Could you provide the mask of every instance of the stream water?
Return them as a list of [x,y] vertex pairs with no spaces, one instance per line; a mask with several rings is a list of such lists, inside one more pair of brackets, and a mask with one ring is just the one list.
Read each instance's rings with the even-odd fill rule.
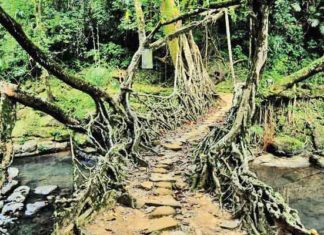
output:
[[254,166],[253,169],[260,179],[273,187],[273,188],[281,193],[292,208],[297,209],[302,221],[307,228],[315,228],[319,233],[324,235],[324,171],[310,167],[306,168],[297,168],[293,169],[289,168],[283,168],[259,166]]
[[[72,192],[73,184],[73,172],[71,156],[67,153],[61,153],[59,154],[51,155],[20,158],[14,159],[13,166],[19,168],[19,177],[17,177],[21,185],[26,185],[31,187],[31,193],[38,186],[51,185],[55,185],[59,186],[59,192],[62,196]],[[54,208],[50,205],[32,218],[23,218],[18,221],[10,232],[10,234],[17,235],[46,235],[50,234],[53,226],[53,214]],[[34,194],[30,194],[27,200],[28,203],[36,201],[41,199]]]
[[[298,210],[303,222],[307,227],[317,229],[322,234],[324,234],[324,171],[312,168],[287,169],[271,167],[258,166],[254,166],[253,169],[262,180],[269,184],[282,193],[292,207]],[[66,194],[71,192],[73,184],[71,158],[68,153],[63,153],[54,155],[30,157],[18,159],[15,159],[13,166],[17,167],[20,171],[19,178],[21,185],[28,185],[33,189],[38,186],[43,185],[58,185],[60,188],[60,193]],[[37,216],[31,219],[24,219],[17,223],[12,234],[18,235],[49,234],[49,229],[53,221],[51,215],[53,208],[49,207]],[[35,200],[32,194],[28,200]]]

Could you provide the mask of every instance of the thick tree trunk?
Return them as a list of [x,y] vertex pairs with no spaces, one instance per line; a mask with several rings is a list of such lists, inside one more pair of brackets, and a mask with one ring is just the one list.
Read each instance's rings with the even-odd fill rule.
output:
[[14,101],[18,102],[28,107],[30,107],[36,110],[41,111],[51,116],[63,124],[74,130],[78,132],[84,133],[87,131],[81,127],[81,121],[74,118],[67,114],[66,112],[56,105],[33,96],[23,91],[19,90],[16,85],[1,81],[0,84],[0,94],[2,94]]
[[286,232],[290,232],[294,234],[309,234],[300,221],[297,212],[293,210],[286,204],[281,196],[273,191],[271,187],[258,180],[254,173],[249,170],[248,162],[252,155],[246,139],[247,128],[251,124],[255,109],[255,94],[267,56],[268,44],[268,21],[271,1],[264,1],[254,0],[249,3],[252,15],[253,13],[252,50],[252,61],[249,76],[246,82],[241,88],[236,90],[232,108],[229,114],[228,119],[224,126],[216,126],[206,138],[199,145],[194,154],[196,167],[195,174],[193,178],[193,188],[200,187],[210,190],[214,190],[218,195],[221,205],[232,211],[236,216],[240,218],[244,226],[249,232],[249,234],[275,234],[274,225]]

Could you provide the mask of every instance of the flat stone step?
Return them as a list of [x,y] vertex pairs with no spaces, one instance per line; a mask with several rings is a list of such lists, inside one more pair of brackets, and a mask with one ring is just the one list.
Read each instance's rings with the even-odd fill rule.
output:
[[240,224],[241,223],[240,220],[236,219],[234,220],[228,220],[221,222],[220,227],[223,228],[232,230],[233,229],[237,228]]
[[168,206],[160,206],[162,207],[158,207],[155,209],[150,213],[149,212],[149,217],[151,218],[158,217],[167,216],[176,214],[176,210],[172,207]]
[[150,177],[150,181],[155,182],[175,182],[176,180],[173,175],[174,174],[166,174],[152,173]]
[[159,160],[159,164],[168,165],[169,166],[175,163],[174,159],[165,159],[160,161]]
[[176,201],[172,196],[167,195],[165,196],[157,196],[150,198],[149,198],[145,200],[145,204],[149,206],[168,206],[178,208],[182,207],[181,206],[180,202]]
[[153,168],[152,171],[152,173],[166,173],[169,171],[167,169],[163,168]]
[[165,230],[170,229],[176,228],[178,225],[178,221],[173,218],[169,217],[161,217],[163,218],[153,219],[151,220],[147,228],[143,232],[146,234],[148,234]]
[[171,165],[168,165],[159,163],[154,167],[158,168],[162,168],[168,170],[171,168]]
[[142,183],[139,185],[139,187],[144,189],[147,190],[151,190],[153,187],[154,185],[155,184],[149,181],[146,181]]
[[174,151],[178,151],[182,149],[182,143],[180,142],[176,142],[172,143],[163,143],[162,146],[166,149],[172,150]]
[[156,188],[153,192],[154,195],[158,195],[162,196],[167,195],[172,195],[173,191],[167,188]]
[[170,182],[157,182],[155,185],[160,188],[163,188],[172,189],[172,183]]
[[182,231],[164,231],[159,235],[188,235],[188,234]]

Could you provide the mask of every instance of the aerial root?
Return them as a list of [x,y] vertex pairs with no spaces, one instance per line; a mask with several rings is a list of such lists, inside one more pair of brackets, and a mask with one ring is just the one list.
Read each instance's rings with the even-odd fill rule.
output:
[[249,234],[276,234],[276,231],[281,230],[295,234],[311,234],[302,224],[296,210],[291,209],[285,202],[282,196],[267,185],[258,179],[254,173],[250,171],[248,163],[252,158],[252,154],[248,146],[248,142],[242,134],[242,130],[245,126],[245,117],[250,111],[252,106],[245,101],[251,100],[243,96],[248,93],[245,90],[239,97],[235,97],[239,102],[238,108],[234,106],[230,112],[230,116],[226,124],[222,127],[215,127],[210,133],[199,145],[194,153],[196,169],[192,182],[192,188],[203,188],[216,194],[221,206],[229,210],[238,218],[242,221],[242,225],[248,230]]

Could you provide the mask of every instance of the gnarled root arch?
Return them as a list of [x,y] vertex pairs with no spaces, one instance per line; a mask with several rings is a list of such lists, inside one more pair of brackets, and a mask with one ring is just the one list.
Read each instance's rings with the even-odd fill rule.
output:
[[249,76],[246,82],[235,94],[232,108],[229,113],[226,123],[222,126],[216,126],[212,130],[199,145],[194,153],[194,160],[196,167],[192,185],[195,188],[204,188],[212,191],[216,193],[222,206],[228,209],[241,219],[243,225],[249,232],[249,234],[276,234],[278,229],[295,234],[311,234],[304,227],[300,221],[297,211],[293,210],[284,202],[283,198],[270,187],[258,180],[255,174],[249,170],[248,162],[252,157],[246,138],[247,128],[251,123],[255,110],[255,95],[259,80],[261,76],[261,71],[265,63],[267,55],[268,21],[271,1],[264,1],[252,0],[250,4],[253,19],[252,44],[253,58]]
[[195,43],[191,32],[180,35],[177,41],[179,50],[178,48],[177,58],[175,66],[175,72],[173,93],[168,96],[159,96],[140,93],[134,93],[132,94],[138,101],[144,105],[147,112],[145,116],[139,113],[138,114],[141,126],[147,131],[147,135],[144,135],[145,141],[143,142],[150,142],[151,138],[157,137],[160,133],[162,131],[173,129],[185,121],[193,121],[208,108],[214,105],[217,96],[213,88],[213,85],[205,68],[203,62],[199,49]]

